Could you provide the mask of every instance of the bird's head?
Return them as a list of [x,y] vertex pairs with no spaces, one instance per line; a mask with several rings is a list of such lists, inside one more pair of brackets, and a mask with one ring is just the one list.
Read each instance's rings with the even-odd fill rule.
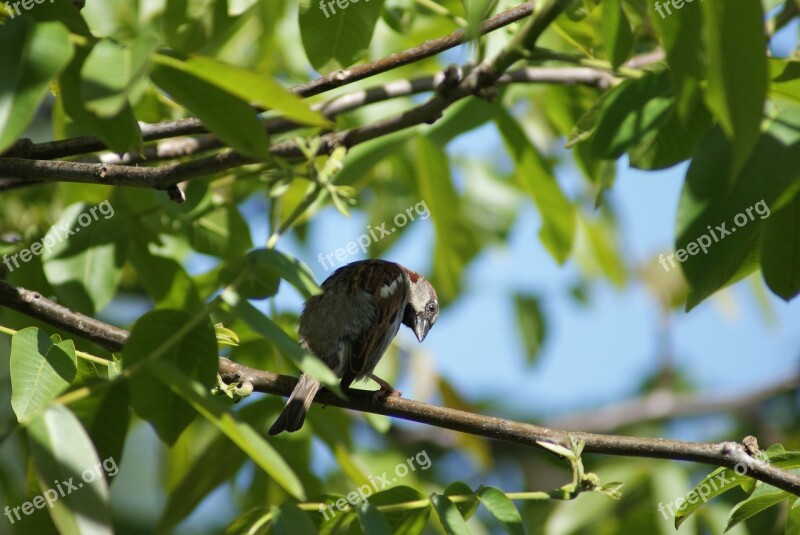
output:
[[438,317],[439,311],[439,305],[437,295],[432,285],[422,276],[415,272],[407,270],[407,273],[410,284],[409,300],[404,312],[403,324],[412,329],[416,336],[419,342],[422,342]]

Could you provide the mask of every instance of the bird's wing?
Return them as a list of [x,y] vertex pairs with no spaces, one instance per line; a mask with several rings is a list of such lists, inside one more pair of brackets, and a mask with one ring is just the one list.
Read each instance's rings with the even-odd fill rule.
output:
[[366,262],[355,278],[351,290],[369,293],[374,309],[374,324],[363,330],[356,339],[352,340],[351,355],[348,366],[343,375],[342,385],[346,387],[354,380],[362,379],[372,372],[398,331],[402,320],[405,307],[408,301],[408,286],[406,278],[399,265],[387,262],[377,262],[368,267]]

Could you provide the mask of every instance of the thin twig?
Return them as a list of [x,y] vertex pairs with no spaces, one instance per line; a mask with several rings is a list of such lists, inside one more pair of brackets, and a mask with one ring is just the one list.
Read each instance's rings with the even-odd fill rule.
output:
[[[464,30],[458,30],[448,35],[427,41],[420,45],[380,59],[344,70],[339,70],[314,80],[294,86],[291,91],[302,97],[310,97],[385,72],[425,59],[457,46],[465,42]],[[91,137],[80,137],[37,144],[21,142],[7,150],[2,156],[46,160],[105,150],[107,148],[99,139]],[[208,132],[200,120],[194,117],[153,124],[143,124],[141,128],[143,141],[151,141],[174,137],[204,133]],[[500,13],[484,22],[481,28],[481,35],[485,35],[529,16],[533,8],[533,4],[529,2]]]

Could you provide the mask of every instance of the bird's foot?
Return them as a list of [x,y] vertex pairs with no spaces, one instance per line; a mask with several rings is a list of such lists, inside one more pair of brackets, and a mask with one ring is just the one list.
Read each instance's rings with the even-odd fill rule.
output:
[[402,397],[402,391],[396,389],[390,384],[388,382],[373,374],[370,374],[369,377],[379,385],[380,389],[374,392],[372,398],[377,401],[389,397]]

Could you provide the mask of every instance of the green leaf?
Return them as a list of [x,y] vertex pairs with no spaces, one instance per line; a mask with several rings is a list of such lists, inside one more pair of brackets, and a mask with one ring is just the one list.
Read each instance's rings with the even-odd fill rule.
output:
[[[401,533],[405,535],[419,535],[425,527],[432,506],[428,505],[424,507],[410,508],[396,508],[391,511],[381,512],[392,528],[394,533]],[[369,498],[369,503],[375,506],[393,505],[426,499],[420,492],[408,486],[400,485],[375,494]]]
[[703,478],[695,487],[684,496],[685,503],[683,507],[679,507],[675,514],[675,525],[676,529],[690,516],[696,511],[702,507],[710,500],[717,496],[740,486],[749,479],[746,475],[740,475],[737,471],[721,467],[716,469]]
[[574,452],[570,450],[570,449],[559,444],[543,441],[537,441],[536,443],[537,445],[565,458],[571,460],[576,460],[577,458]]
[[[75,415],[79,418],[89,435],[101,459],[114,458],[117,463],[121,463],[124,445],[131,418],[129,385],[123,381],[116,381],[99,389],[91,395],[79,400],[70,402],[70,407]],[[94,379],[88,386],[107,379]]]
[[790,502],[789,507],[784,534],[787,535],[797,535],[800,531],[800,501],[796,499],[792,502]]
[[288,282],[300,292],[304,299],[307,299],[322,292],[315,280],[312,272],[308,266],[299,260],[284,253],[271,249],[257,249],[247,254],[256,270],[267,270],[272,272]]
[[669,111],[666,119],[661,126],[648,132],[639,143],[630,148],[629,156],[632,167],[645,170],[662,169],[669,167],[688,159],[695,153],[699,144],[708,133],[712,125],[712,119],[708,111],[700,100],[697,100],[688,118],[684,120],[680,116],[676,105]]
[[77,358],[72,340],[66,340],[55,343],[42,331],[34,327],[29,327],[19,331],[11,337],[10,372],[12,391],[11,404],[19,422],[26,422],[46,407],[61,393],[69,387],[77,373]]
[[465,521],[458,509],[448,498],[442,495],[433,494],[430,499],[438,516],[443,528],[448,535],[469,535],[470,533]]
[[[751,154],[750,160],[740,172],[732,175],[734,145],[725,137],[720,128],[716,128],[703,142],[688,171],[678,209],[676,251],[674,261],[683,259],[681,266],[692,289],[687,302],[687,310],[692,308],[718,290],[752,272],[758,266],[759,242],[764,221],[770,214],[773,207],[800,178],[800,160],[796,156],[800,142],[800,107],[784,100]],[[698,248],[701,240],[709,245],[703,250]],[[694,256],[688,248],[694,242]],[[764,173],[762,169],[770,169],[770,173]]]
[[[127,370],[158,359],[171,362],[191,379],[209,388],[215,384],[217,367],[217,345],[213,327],[207,318],[192,327],[193,318],[188,313],[172,310],[157,310],[144,315],[135,323],[124,349],[125,363]],[[194,409],[183,399],[163,383],[163,379],[138,368],[131,379],[132,406],[138,415],[151,423],[161,439],[168,444],[174,444],[178,437],[197,415]]]
[[270,77],[210,58],[197,56],[187,59],[186,63],[197,75],[201,76],[210,83],[218,84],[232,94],[263,108],[280,111],[285,117],[301,124],[326,127],[331,126],[331,122],[322,114],[311,109],[307,102],[285,88],[276,81]]
[[611,222],[603,219],[595,220],[581,219],[582,228],[586,235],[588,247],[592,254],[592,258],[598,269],[611,281],[618,286],[622,286],[626,282],[627,270],[617,241],[617,235],[614,231]]
[[669,72],[677,98],[677,107],[680,118],[684,120],[691,120],[693,107],[700,101],[701,81],[706,79],[706,62],[702,32],[702,9],[698,4],[686,5],[687,9],[673,10],[668,14],[663,3],[656,3],[652,16],[653,25],[660,35],[666,53]]
[[250,426],[240,421],[235,414],[228,411],[228,405],[210,395],[207,388],[193,380],[175,366],[172,362],[162,359],[148,361],[145,365],[149,372],[217,428],[246,453],[249,458],[269,475],[285,491],[298,500],[305,500],[305,494],[302,484],[290,467],[275,449],[259,434]]
[[465,38],[469,40],[473,39],[479,36],[481,25],[488,16],[487,10],[492,3],[492,0],[463,0],[464,2],[468,23],[465,34]]
[[275,344],[280,352],[293,360],[300,370],[318,380],[329,389],[340,394],[339,379],[333,372],[321,359],[306,351],[269,318],[244,299],[237,295],[226,291],[223,295],[223,299],[237,312],[240,317],[249,327]]
[[436,121],[432,126],[427,129],[426,137],[438,145],[443,147],[459,136],[475,129],[493,119],[499,106],[488,103],[485,99],[464,99],[447,108],[444,113],[442,118]]
[[501,524],[508,535],[525,535],[525,529],[519,512],[511,499],[508,498],[505,493],[493,487],[482,487],[478,492],[478,497],[480,501]]
[[217,206],[191,222],[186,227],[188,241],[197,252],[213,256],[226,257],[242,254],[252,246],[248,224],[244,219],[235,205]]
[[597,57],[603,48],[601,27],[602,23],[602,12],[598,2],[580,2],[566,12],[566,16],[558,17],[552,26],[567,43],[578,49],[582,53],[590,57]]
[[368,535],[390,535],[394,532],[388,522],[376,507],[369,502],[365,502],[358,508],[357,512],[360,523],[364,533]]
[[528,138],[518,123],[504,109],[498,108],[495,119],[507,149],[515,163],[517,182],[522,188],[535,202],[541,215],[542,225],[540,232],[540,240],[551,255],[559,264],[563,264],[569,256],[572,247],[576,223],[575,208],[565,196],[548,165]]
[[113,117],[122,111],[134,86],[143,79],[147,69],[150,56],[159,44],[157,37],[151,34],[145,34],[140,36],[128,46],[123,46],[108,39],[102,39],[93,47],[81,68],[81,90],[87,110],[101,117]]
[[279,506],[272,506],[271,510],[272,514],[272,532],[276,535],[317,535],[317,530],[307,513],[298,508],[295,504],[285,503]]
[[[28,442],[31,449],[37,481],[42,496],[51,498],[45,505],[49,506],[49,514],[60,533],[73,533],[112,534],[109,492],[106,477],[116,474],[117,465],[115,459],[100,460],[89,437],[76,417],[64,406],[56,405],[50,407],[28,425]],[[57,481],[66,492],[59,496]],[[75,488],[67,487],[67,483],[72,484]]]
[[[74,135],[82,134],[96,136],[113,152],[120,154],[132,150],[140,153],[143,146],[141,130],[130,105],[126,102],[115,116],[102,117],[95,114],[86,109],[82,92],[81,68],[83,64],[91,51],[91,47],[87,46],[76,47],[75,56],[68,66],[62,73],[60,79],[60,93],[57,103],[75,123],[70,125],[69,134]],[[73,6],[67,6],[74,12]]]
[[25,131],[48,92],[52,81],[68,64],[73,54],[73,50],[68,31],[60,22],[47,22],[36,24],[27,16],[11,22],[7,22],[0,32],[0,49],[8,52],[0,63],[0,153],[16,141]]
[[63,24],[73,33],[83,37],[92,38],[94,37],[89,29],[86,21],[75,7],[74,3],[70,1],[58,0],[51,2],[47,2],[37,3],[36,8],[24,12],[26,17],[30,17],[39,22],[48,22],[57,21]]
[[386,24],[396,32],[403,34],[407,34],[411,28],[416,16],[416,6],[414,0],[386,0],[382,14],[383,19]]
[[755,491],[747,498],[736,505],[731,511],[725,531],[728,531],[739,523],[783,501],[792,495],[791,493],[763,483],[756,487]]
[[649,73],[640,79],[628,80],[615,87],[603,100],[597,115],[597,125],[591,137],[591,152],[593,156],[606,159],[617,159],[632,146],[643,140],[648,133],[656,129],[667,119],[669,111],[675,102],[666,71],[655,73]]
[[334,175],[334,182],[339,185],[353,185],[360,179],[375,168],[378,163],[399,151],[411,136],[411,130],[407,130],[381,137],[349,149],[341,170]]
[[[156,531],[160,533],[167,533],[194,511],[199,504],[215,489],[236,475],[247,458],[245,452],[220,431],[191,463],[182,476],[171,488]],[[276,400],[267,397],[243,407],[236,416],[242,423],[256,428],[263,427],[262,422]]]
[[228,286],[237,280],[236,292],[239,296],[248,299],[265,299],[274,295],[279,291],[280,277],[270,266],[255,262],[250,252],[245,256],[229,260],[220,271],[218,278],[221,286]]
[[761,263],[764,279],[772,292],[788,301],[800,293],[800,194],[796,194],[788,204],[778,210],[765,222],[761,247]]
[[269,159],[268,141],[267,134],[256,113],[247,101],[233,94],[222,80],[209,81],[201,70],[195,65],[164,55],[158,54],[153,56],[150,72],[150,79],[173,99],[200,119],[209,130],[217,135],[226,143],[243,154],[261,159]]
[[[223,535],[239,535],[243,534],[254,535],[264,535],[269,532],[265,529],[272,516],[270,509],[263,507],[257,507],[247,511],[239,516],[226,527]],[[252,529],[258,526],[259,530]]]
[[[81,203],[69,206],[41,240],[43,246],[42,259],[44,273],[62,304],[92,316],[112,300],[122,276],[122,271],[127,253],[128,235],[123,229],[123,219],[114,217],[115,211],[107,200],[94,207]],[[35,243],[29,248],[34,251]]]
[[239,346],[240,339],[236,333],[232,330],[227,328],[221,323],[214,324],[216,338],[219,345]]
[[702,2],[705,26],[707,30],[708,70],[708,86],[705,96],[709,108],[721,124],[724,132],[733,145],[731,174],[736,174],[741,170],[756,145],[763,114],[768,82],[767,77],[766,39],[763,26],[764,15],[760,0],[744,0],[734,4],[730,2]]
[[770,95],[793,101],[796,104],[800,104],[800,61],[791,61],[776,59],[769,59],[769,66],[771,83],[769,89]]
[[607,55],[612,65],[615,69],[624,63],[628,58],[633,46],[634,38],[629,21],[623,9],[622,0],[606,0],[602,5],[603,12],[602,27],[603,39],[605,43]]
[[529,364],[533,364],[537,359],[543,343],[547,335],[546,317],[543,313],[540,301],[537,297],[514,294],[514,300],[518,327],[526,352]]
[[412,146],[415,154],[415,177],[420,198],[425,200],[433,221],[436,238],[434,250],[432,283],[442,302],[449,302],[457,297],[462,273],[468,261],[478,253],[479,246],[474,230],[467,218],[462,215],[462,202],[453,185],[447,156],[442,149],[424,137],[416,137]]
[[466,496],[470,498],[464,501],[460,500],[454,502],[459,512],[465,520],[469,520],[478,508],[479,504],[478,498],[475,492],[465,483],[460,481],[449,483],[443,494],[447,497],[460,496]]
[[384,0],[377,0],[354,2],[350,0],[339,2],[326,2],[322,4],[316,0],[299,0],[299,25],[303,46],[311,65],[318,71],[324,73],[350,66],[365,55],[371,40],[375,26],[380,16]]
[[191,312],[195,311],[202,307],[202,303],[193,280],[185,270],[181,264],[171,258],[162,257],[151,253],[146,243],[140,242],[132,230],[131,234],[135,241],[130,245],[128,258],[135,271],[137,277],[147,293],[154,302],[156,308],[185,310]]

